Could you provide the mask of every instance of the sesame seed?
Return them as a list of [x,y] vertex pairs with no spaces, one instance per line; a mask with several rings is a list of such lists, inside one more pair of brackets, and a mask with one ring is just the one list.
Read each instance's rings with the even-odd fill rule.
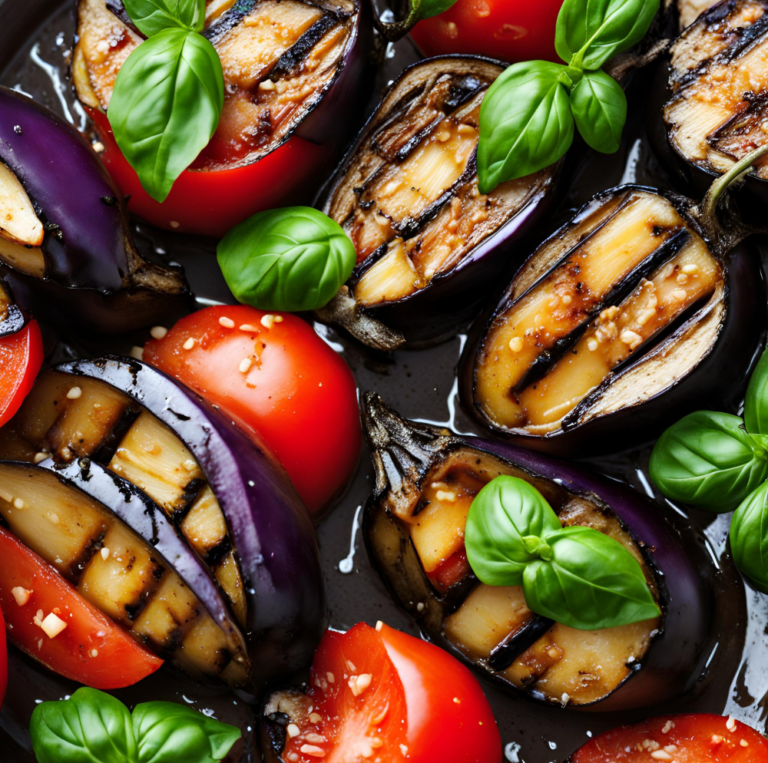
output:
[[54,639],[67,628],[67,623],[55,614],[52,611],[43,621],[40,627],[50,639]]
[[272,91],[276,89],[276,85],[274,81],[269,79],[262,81],[259,85],[259,89],[266,91]]
[[105,562],[109,557],[110,555],[110,549],[107,547],[103,547],[100,552],[102,558]]
[[419,602],[416,607],[418,612],[420,612],[424,611],[425,607],[425,605],[423,602]]
[[40,639],[37,644],[39,652],[42,648],[43,642],[43,639]]
[[15,586],[17,587],[12,588],[11,592],[18,606],[22,607],[26,605],[31,597],[32,591],[19,586]]
[[195,345],[196,344],[196,340],[194,338],[190,337],[185,341],[183,345],[183,349],[187,350],[191,350]]
[[14,508],[18,509],[20,510],[24,508],[24,502],[20,497],[19,499],[18,497],[14,499],[13,504]]
[[90,651],[90,656],[93,658],[99,657],[98,656],[99,653],[97,649],[93,649],[91,650]]
[[105,151],[105,147],[103,143],[99,141],[93,141],[92,146],[93,150],[97,153],[102,153]]
[[130,352],[130,356],[135,359],[143,360],[143,347],[133,346]]
[[749,744],[746,740],[742,739],[740,741],[740,746],[743,747],[748,747],[749,745]]
[[241,361],[239,365],[239,369],[240,373],[245,374],[250,370],[253,364],[253,360],[247,356]]
[[265,314],[261,319],[261,324],[268,329],[272,328],[275,321],[276,316],[272,314]]
[[168,329],[162,326],[155,326],[149,331],[153,339],[159,340],[163,339],[168,333]]
[[519,352],[523,349],[524,343],[522,337],[516,336],[511,339],[509,343],[509,348],[514,352]]
[[[462,135],[470,134],[475,132],[475,128],[469,125],[465,124],[460,124],[458,128],[458,133]],[[448,23],[453,25],[454,29],[457,26],[452,22]]]
[[41,628],[44,615],[43,609],[39,609],[33,618],[33,624]]
[[231,319],[225,316],[219,318],[219,323],[222,327],[229,328],[234,328],[235,322]]
[[322,734],[311,732],[305,734],[304,737],[308,743],[321,744],[328,741]]
[[672,756],[664,750],[656,750],[650,753],[651,758],[658,760],[669,761],[674,760]]
[[258,328],[251,324],[244,324],[239,326],[239,330],[249,333],[253,333],[258,332]]
[[446,142],[450,139],[451,135],[450,130],[444,129],[436,135],[437,141],[442,143]]
[[48,512],[47,517],[51,523],[55,525],[59,524],[59,516],[54,512]]
[[671,292],[670,296],[677,301],[681,301],[685,300],[687,296],[687,292],[683,289],[676,289]]
[[75,386],[70,389],[67,394],[67,398],[71,400],[79,399],[82,395],[82,391],[80,387]]
[[376,631],[381,631],[384,625],[382,621],[377,621],[375,628]]
[[41,452],[36,453],[33,460],[35,464],[39,464],[47,458],[49,454],[46,453],[41,451]]
[[684,273],[679,273],[677,277],[676,276],[676,281],[677,283],[682,285],[688,282],[688,275]]
[[318,757],[320,758],[325,757],[326,753],[322,748],[313,745],[305,744],[299,749],[301,753],[314,757]]
[[294,738],[300,734],[300,728],[294,723],[290,723],[286,728],[287,733],[290,738]]
[[569,295],[564,295],[562,298],[562,303],[565,305],[569,305],[572,301],[572,297]]

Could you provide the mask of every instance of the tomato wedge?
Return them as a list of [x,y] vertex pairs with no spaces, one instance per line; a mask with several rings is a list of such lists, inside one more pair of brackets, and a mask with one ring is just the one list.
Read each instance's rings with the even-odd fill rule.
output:
[[319,512],[344,490],[358,462],[362,442],[355,380],[344,360],[325,343],[305,321],[292,314],[272,314],[245,306],[216,306],[199,311],[180,320],[162,339],[149,341],[144,348],[144,360],[190,387],[236,419],[258,439],[262,439],[284,466],[297,490],[311,512]]
[[5,625],[2,611],[0,611],[0,708],[2,707],[6,693],[8,677],[7,644],[6,645]]
[[571,763],[649,763],[660,760],[673,760],[677,763],[768,763],[768,741],[752,728],[734,719],[710,714],[688,714],[653,718],[642,723],[615,729],[593,738],[570,758]]
[[361,760],[372,763],[498,763],[502,760],[501,740],[491,709],[477,681],[467,669],[447,653],[435,646],[380,624],[374,629],[365,624],[358,624],[346,633],[327,632],[315,656],[306,700],[312,711],[294,720],[297,729],[289,729],[281,759],[298,763],[315,763],[319,756],[329,763],[351,763]]
[[41,333],[38,323],[32,319],[20,332],[0,338],[0,427],[12,418],[31,389],[42,364],[43,358],[43,346]]
[[[87,601],[49,565],[8,532],[0,527],[0,607],[4,613],[8,636],[15,645],[52,670],[66,677],[97,689],[116,689],[132,685],[159,669],[163,661],[143,648],[117,625]],[[41,612],[43,617],[53,613],[66,623],[66,628],[53,638],[49,637],[38,624]]]

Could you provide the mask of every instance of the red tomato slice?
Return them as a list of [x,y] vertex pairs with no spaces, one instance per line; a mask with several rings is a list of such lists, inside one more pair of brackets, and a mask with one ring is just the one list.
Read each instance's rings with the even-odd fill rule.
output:
[[0,611],[0,707],[2,707],[6,692],[7,687],[8,675],[7,648],[5,630],[5,625],[2,611]]
[[[572,756],[571,763],[653,763],[658,760],[673,760],[677,763],[768,763],[768,741],[753,729],[738,721],[720,716],[707,714],[690,714],[654,718],[632,726],[617,728],[592,739]],[[671,757],[663,757],[664,752]]]
[[556,20],[563,0],[541,0],[534,2],[527,0],[458,0],[448,11],[418,23],[411,34],[414,41],[427,57],[455,53],[480,54],[512,62],[543,59],[562,63],[556,53],[554,47]]
[[315,656],[308,693],[313,710],[297,736],[288,736],[282,758],[297,763],[315,763],[320,755],[329,763],[350,763],[362,760],[372,763],[498,763],[502,758],[501,740],[491,709],[477,681],[463,665],[439,648],[383,625],[375,630],[366,624],[359,624],[346,633],[327,632]]
[[[246,306],[223,306],[204,309],[182,319],[160,340],[151,340],[144,346],[144,360],[179,380],[240,421],[246,430],[259,435],[283,465],[309,510],[316,513],[344,490],[357,464],[362,444],[355,380],[344,360],[324,342],[305,321],[292,314],[278,314],[281,321],[270,324],[269,314]],[[183,348],[190,338],[196,341],[191,349]]]
[[21,331],[0,339],[0,427],[12,418],[31,389],[42,364],[43,358],[43,343],[38,323],[32,320]]
[[[8,532],[0,528],[0,607],[4,613],[8,635],[13,643],[50,669],[66,677],[97,689],[116,689],[132,685],[159,669],[163,661],[143,648],[122,629],[87,601],[49,565]],[[44,617],[53,612],[68,625],[56,638],[50,638],[34,621],[41,610]],[[20,606],[12,592],[15,587],[30,593],[28,600]]]

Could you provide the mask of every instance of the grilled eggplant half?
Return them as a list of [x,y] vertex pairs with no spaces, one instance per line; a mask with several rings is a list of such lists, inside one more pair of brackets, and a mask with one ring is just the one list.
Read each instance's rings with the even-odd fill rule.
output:
[[[402,419],[370,392],[364,400],[364,429],[373,454],[377,485],[365,509],[363,529],[369,556],[401,607],[414,617],[423,633],[508,690],[550,704],[608,710],[645,706],[684,692],[696,682],[702,671],[702,647],[707,637],[712,603],[708,587],[715,572],[703,552],[693,551],[693,558],[683,551],[679,538],[658,512],[635,493],[548,458],[502,443],[464,437]],[[478,582],[467,562],[463,537],[468,511],[474,496],[492,479],[502,474],[520,477],[536,487],[556,511],[564,526],[588,526],[616,539],[637,559],[663,614],[654,620],[592,632],[578,631],[536,615],[528,609],[520,587],[491,587]]]
[[321,202],[323,210],[343,227],[356,246],[358,264],[349,283],[319,315],[323,320],[340,324],[366,344],[378,349],[392,349],[407,341],[415,346],[445,338],[476,313],[499,278],[511,273],[523,251],[526,236],[543,213],[553,193],[554,168],[501,185],[488,196],[478,191],[476,163],[480,107],[485,93],[507,65],[471,56],[447,56],[418,63],[406,70],[390,88],[352,148]]
[[195,395],[156,370],[137,361],[109,358],[68,364],[43,373],[15,417],[0,432],[0,458],[34,463],[49,457],[59,465],[87,458],[145,492],[158,506],[217,580],[239,626],[248,633],[253,686],[297,669],[309,660],[324,626],[325,602],[316,538],[309,516],[281,467],[266,450],[259,448],[231,422]]
[[625,186],[596,195],[572,220],[542,244],[519,271],[489,319],[480,322],[465,351],[460,372],[463,403],[483,425],[538,450],[570,455],[617,449],[612,435],[620,434],[623,445],[666,426],[670,409],[680,414],[715,400],[736,406],[751,364],[763,341],[766,315],[764,283],[756,252],[742,243],[723,256],[720,242],[709,243],[693,215],[693,203],[682,197],[636,186]]
[[134,486],[84,458],[58,468],[49,458],[38,465],[0,461],[0,517],[13,534],[75,586],[79,594],[117,623],[126,628],[135,639],[160,656],[171,661],[197,679],[217,679],[237,688],[247,685],[251,673],[245,638],[216,582],[195,555],[189,550],[156,503]]
[[8,282],[38,298],[30,307],[40,316],[53,308],[66,315],[67,322],[98,332],[120,332],[148,326],[189,307],[190,297],[187,284],[180,270],[158,266],[143,259],[133,243],[122,198],[87,141],[70,124],[26,96],[0,86],[0,263],[8,272]]

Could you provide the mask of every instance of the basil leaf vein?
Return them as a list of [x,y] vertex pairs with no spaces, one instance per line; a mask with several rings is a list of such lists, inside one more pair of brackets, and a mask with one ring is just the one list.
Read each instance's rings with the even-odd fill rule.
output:
[[166,29],[182,28],[186,30],[200,32],[204,28],[205,16],[205,0],[123,0],[125,8],[131,20],[144,35],[151,37]]
[[165,29],[141,44],[133,51],[119,71],[108,110],[108,116],[118,145],[128,161],[136,171],[143,187],[157,201],[165,201],[177,177],[190,165],[210,140],[218,125],[223,106],[224,88],[222,68],[219,56],[209,41],[194,32],[178,29]]
[[602,71],[587,72],[572,89],[570,95],[570,104],[577,129],[590,147],[601,153],[614,153],[619,148],[627,113],[627,101],[624,91],[614,79]]
[[729,532],[731,553],[736,566],[758,590],[768,594],[768,483],[764,483],[744,500],[735,511]]

